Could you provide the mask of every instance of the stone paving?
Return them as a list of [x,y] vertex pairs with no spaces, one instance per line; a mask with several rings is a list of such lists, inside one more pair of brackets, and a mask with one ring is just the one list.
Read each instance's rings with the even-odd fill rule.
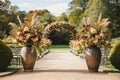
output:
[[52,51],[48,54],[46,55],[41,59],[37,61],[35,65],[34,70],[33,72],[24,72],[22,68],[19,72],[18,72],[14,74],[8,76],[2,77],[0,77],[0,80],[120,80],[120,78],[117,77],[112,75],[112,74],[107,72],[103,72],[101,68],[98,73],[90,73],[88,72],[85,60],[80,58],[79,56],[76,56],[68,51],[60,50],[56,50],[58,51]]

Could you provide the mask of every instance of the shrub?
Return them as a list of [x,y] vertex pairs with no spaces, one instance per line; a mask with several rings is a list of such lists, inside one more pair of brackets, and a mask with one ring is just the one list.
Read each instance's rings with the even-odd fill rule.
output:
[[0,72],[6,71],[8,66],[9,66],[10,63],[13,56],[12,53],[11,49],[7,46],[1,41],[0,42]]
[[120,70],[120,42],[119,42],[115,44],[112,48],[109,55],[110,61],[111,63],[115,68]]

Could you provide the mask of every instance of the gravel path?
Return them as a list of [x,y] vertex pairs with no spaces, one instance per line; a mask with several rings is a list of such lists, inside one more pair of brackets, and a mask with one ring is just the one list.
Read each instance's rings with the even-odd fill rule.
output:
[[56,50],[58,51],[52,51],[48,54],[46,55],[41,59],[37,61],[35,65],[34,70],[33,72],[24,72],[22,68],[18,73],[11,75],[3,77],[0,77],[0,80],[120,80],[120,79],[117,78],[109,73],[102,72],[100,69],[98,73],[90,73],[88,72],[85,60],[80,58],[77,56],[76,56],[68,51],[60,50]]

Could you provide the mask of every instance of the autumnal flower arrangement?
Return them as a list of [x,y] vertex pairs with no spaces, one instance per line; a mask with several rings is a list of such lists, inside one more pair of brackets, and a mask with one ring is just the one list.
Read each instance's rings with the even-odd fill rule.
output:
[[38,46],[39,45],[42,38],[42,36],[44,29],[43,31],[44,27],[40,22],[39,23],[38,17],[35,13],[32,18],[31,25],[32,26],[26,26],[25,23],[22,23],[19,17],[20,16],[17,16],[20,26],[18,26],[14,23],[11,22],[9,23],[13,28],[12,32],[11,30],[11,34],[14,38],[15,36],[15,38],[20,45],[22,45],[30,47],[34,45],[34,46]]
[[42,38],[40,42],[40,48],[44,49],[45,50],[50,48],[48,47],[50,47],[52,43],[49,39],[43,38]]
[[75,27],[69,24],[70,23],[62,22],[54,22],[50,24],[45,28],[47,32],[48,31],[49,32],[54,30],[58,31],[66,29],[68,29],[73,32],[77,32],[76,31]]
[[78,40],[73,40],[75,41],[71,40],[70,42],[70,46],[72,47],[76,46],[74,47],[77,47],[77,50],[82,53],[83,50],[94,45],[94,46],[101,47],[108,47],[106,46],[110,45],[110,40],[109,42],[111,35],[111,33],[110,33],[108,28],[107,28],[110,22],[109,23],[108,18],[101,19],[102,16],[100,15],[97,22],[94,24],[90,24],[90,19],[88,18],[84,20],[84,24],[81,30],[78,34],[78,36],[77,34]]
[[[82,47],[80,44],[81,44],[81,41],[79,40],[70,40],[69,44],[73,51],[74,51],[78,54],[83,53],[81,52],[83,48]],[[80,46],[81,46],[81,47],[80,48]]]
[[74,36],[77,32],[76,28],[74,27],[76,26],[73,26],[66,22],[54,22],[52,23],[47,25],[45,29],[46,33],[45,37],[46,36],[48,36],[48,34],[55,30],[56,31],[65,31],[63,30],[68,29],[70,31],[71,31],[73,39],[74,37]]
[[45,38],[42,38],[40,42],[38,47],[37,48],[38,53],[40,54],[45,51],[49,49],[52,43],[49,39]]

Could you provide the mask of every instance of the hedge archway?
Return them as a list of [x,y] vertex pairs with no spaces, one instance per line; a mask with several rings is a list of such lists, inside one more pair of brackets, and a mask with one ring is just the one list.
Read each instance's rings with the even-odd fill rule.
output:
[[48,24],[45,28],[45,37],[47,37],[51,32],[55,30],[56,31],[64,31],[64,29],[65,29],[69,30],[72,34],[72,39],[76,39],[75,38],[77,32],[76,27],[66,22],[55,22]]

